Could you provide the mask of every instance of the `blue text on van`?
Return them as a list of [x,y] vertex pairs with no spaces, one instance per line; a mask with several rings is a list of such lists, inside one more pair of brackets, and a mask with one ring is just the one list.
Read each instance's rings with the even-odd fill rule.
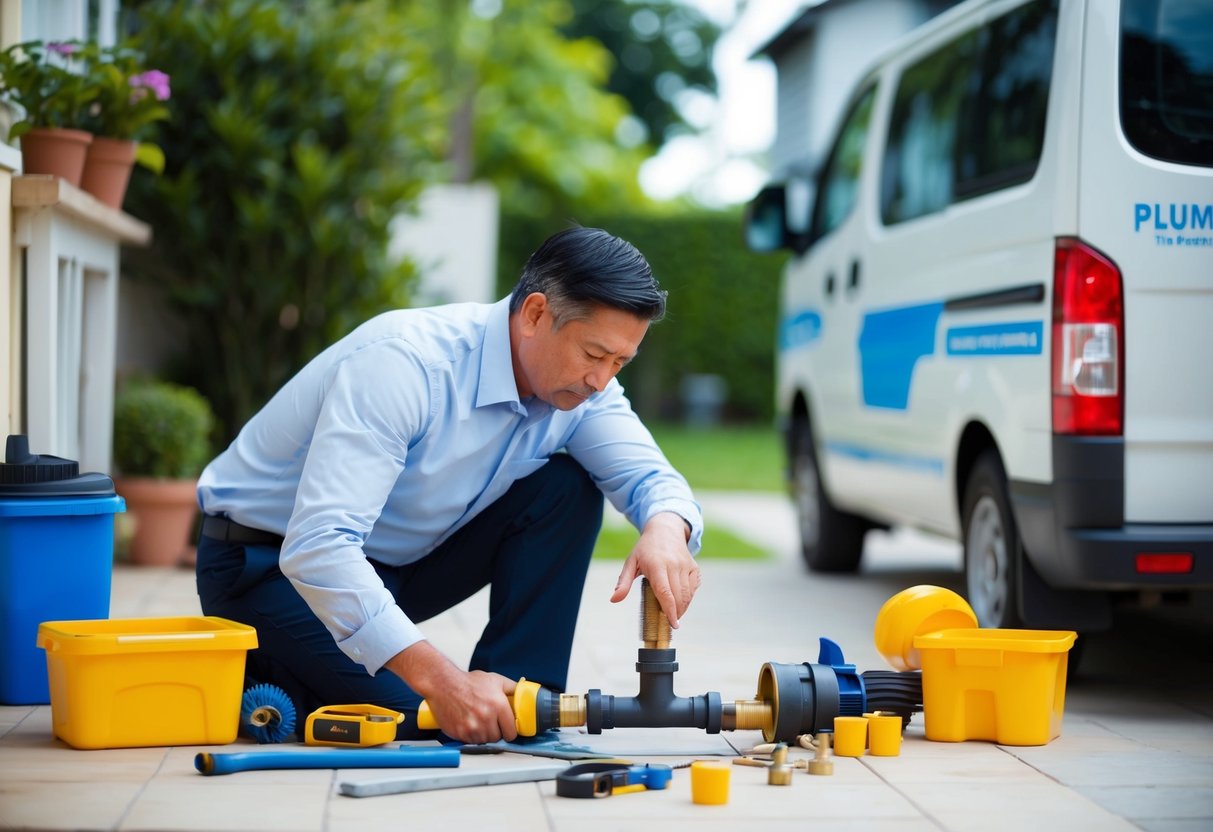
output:
[[1213,230],[1213,203],[1206,204],[1188,203],[1136,203],[1134,207],[1135,232],[1141,231],[1142,225],[1152,220],[1151,230]]
[[1042,323],[1038,320],[980,326],[950,328],[946,334],[946,354],[955,356],[1014,355],[1026,355],[1041,354],[1043,348]]

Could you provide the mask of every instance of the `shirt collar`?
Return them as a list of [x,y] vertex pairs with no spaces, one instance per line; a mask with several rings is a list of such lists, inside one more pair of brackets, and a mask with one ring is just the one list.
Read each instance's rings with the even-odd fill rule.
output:
[[492,305],[486,323],[481,351],[479,384],[476,399],[476,408],[501,403],[511,403],[521,407],[514,374],[509,328],[509,296]]

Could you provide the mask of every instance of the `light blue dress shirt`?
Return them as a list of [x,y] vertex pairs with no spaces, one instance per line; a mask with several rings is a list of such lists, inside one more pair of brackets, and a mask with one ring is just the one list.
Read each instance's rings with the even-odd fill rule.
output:
[[279,566],[349,657],[375,673],[394,655],[425,637],[400,609],[366,558],[398,566],[419,560],[507,491],[513,482],[539,469],[552,454],[565,450],[584,467],[609,500],[639,529],[657,512],[674,512],[691,524],[690,552],[699,551],[703,526],[701,512],[685,479],[670,466],[615,381],[572,411],[562,411],[533,398],[520,402],[512,368],[507,298],[495,304],[463,304],[392,311],[369,320],[312,360],[246,424],[232,444],[205,469],[199,480],[199,502],[205,513],[225,515],[244,525],[285,535]]

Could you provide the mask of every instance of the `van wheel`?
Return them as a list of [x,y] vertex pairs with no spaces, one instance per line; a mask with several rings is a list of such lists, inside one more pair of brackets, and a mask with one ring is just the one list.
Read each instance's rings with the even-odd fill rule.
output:
[[864,539],[868,526],[862,518],[835,510],[829,503],[819,473],[811,432],[807,423],[802,423],[796,428],[792,460],[791,489],[798,521],[803,560],[811,570],[821,572],[853,572],[857,570],[862,556]]
[[967,595],[982,628],[1010,628],[1019,626],[1017,573],[1022,552],[1018,533],[1011,510],[1005,473],[998,455],[989,450],[979,457],[968,479],[963,507],[963,541]]

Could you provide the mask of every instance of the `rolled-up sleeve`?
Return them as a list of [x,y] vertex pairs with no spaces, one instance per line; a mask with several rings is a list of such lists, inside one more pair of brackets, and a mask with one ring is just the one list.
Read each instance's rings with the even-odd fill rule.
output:
[[610,502],[639,530],[655,515],[662,512],[672,512],[682,517],[692,529],[688,544],[691,554],[698,554],[702,544],[703,525],[702,512],[686,480],[668,461],[657,445],[650,432],[637,417],[619,385],[613,381],[587,407],[587,411],[574,429],[566,445],[568,451],[586,469]]
[[432,390],[426,368],[400,339],[385,339],[365,346],[334,366],[323,388],[319,418],[303,469],[280,560],[281,570],[331,633],[342,652],[374,674],[392,657],[424,636],[398,606],[362,549],[407,461],[409,445],[424,429],[431,417]]

